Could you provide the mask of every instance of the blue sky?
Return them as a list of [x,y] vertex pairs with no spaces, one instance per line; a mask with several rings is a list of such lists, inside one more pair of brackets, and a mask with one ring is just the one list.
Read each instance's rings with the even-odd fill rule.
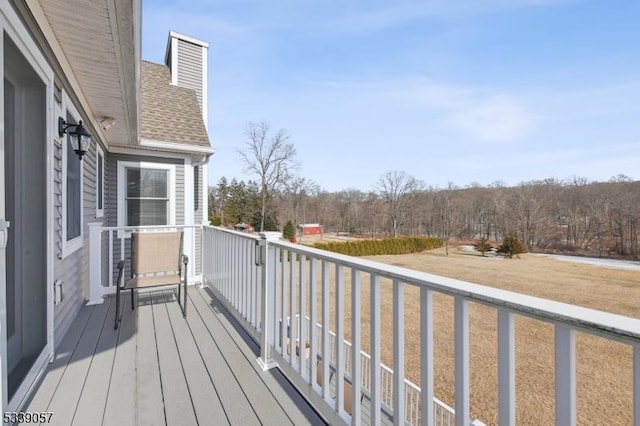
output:
[[249,179],[237,151],[245,143],[244,128],[247,122],[268,121],[274,129],[286,128],[297,148],[300,175],[317,182],[322,188],[332,191],[349,188],[371,190],[384,172],[401,169],[432,186],[487,184],[500,180],[511,186],[525,180],[579,176],[602,181],[621,173],[640,180],[640,1],[521,0],[367,0],[195,0],[152,0],[143,2],[143,59],[162,63],[169,29],[209,41],[209,131],[216,153],[209,163],[209,184],[214,184],[222,176]]

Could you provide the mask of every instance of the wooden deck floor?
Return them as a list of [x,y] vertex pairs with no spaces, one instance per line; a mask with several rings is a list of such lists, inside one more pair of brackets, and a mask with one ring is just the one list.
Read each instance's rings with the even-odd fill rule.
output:
[[188,317],[183,319],[173,291],[165,290],[140,295],[137,309],[131,312],[129,298],[125,299],[124,319],[118,331],[113,329],[115,299],[111,296],[102,304],[83,308],[59,347],[56,357],[23,411],[35,412],[46,411],[53,412],[52,425],[194,425],[323,424],[322,420],[277,369],[262,373],[257,364],[258,347],[207,290],[191,287],[189,291]]

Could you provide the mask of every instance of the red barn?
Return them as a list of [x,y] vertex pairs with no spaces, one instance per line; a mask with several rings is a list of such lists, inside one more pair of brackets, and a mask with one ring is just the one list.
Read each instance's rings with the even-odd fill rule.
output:
[[298,225],[298,230],[299,234],[303,236],[308,235],[318,235],[322,234],[322,227],[321,225],[316,223],[317,224],[302,224]]

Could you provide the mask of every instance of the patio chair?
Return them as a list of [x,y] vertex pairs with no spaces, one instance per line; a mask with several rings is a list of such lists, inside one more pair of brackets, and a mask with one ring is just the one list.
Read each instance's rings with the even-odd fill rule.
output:
[[[123,272],[126,260],[121,260],[118,264],[119,273],[116,283],[116,313],[114,329],[117,329],[122,317],[120,305],[120,292],[127,289],[131,290],[131,309],[135,310],[135,291],[139,289],[173,285],[177,285],[178,291],[177,300],[186,319],[187,311],[187,275],[188,257],[182,254],[183,232],[134,233],[131,236],[131,277],[123,286]],[[184,286],[184,299],[181,303],[181,286],[182,282]]]

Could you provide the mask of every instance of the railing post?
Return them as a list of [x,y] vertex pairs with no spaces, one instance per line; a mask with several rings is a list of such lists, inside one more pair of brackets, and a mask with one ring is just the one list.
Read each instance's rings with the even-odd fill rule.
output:
[[575,330],[561,324],[556,324],[555,329],[555,378],[556,422],[556,426],[574,426],[576,423],[576,383]]
[[260,233],[262,239],[259,241],[261,258],[260,263],[262,270],[261,283],[262,295],[261,330],[262,334],[260,339],[261,347],[260,357],[256,360],[264,372],[278,365],[272,357],[271,347],[274,340],[275,325],[273,322],[274,318],[273,311],[275,308],[275,290],[276,288],[272,272],[269,268],[269,259],[275,255],[275,248],[269,247],[269,241],[277,241],[281,235],[279,232],[264,232]]
[[634,425],[640,425],[640,345],[633,345],[633,395]]
[[469,366],[469,302],[462,296],[455,296],[454,301],[455,306],[454,311],[455,317],[454,321],[455,337],[454,336],[455,344],[454,356],[455,362],[455,420],[456,426],[466,426],[470,423],[469,416],[470,407],[469,398],[470,383]]
[[499,424],[504,425],[511,425],[516,424],[516,375],[515,364],[516,360],[515,355],[515,316],[505,308],[498,308],[498,412]]
[[102,264],[101,242],[102,226],[101,222],[88,223],[89,229],[89,298],[87,305],[103,304],[103,290],[101,278]]

